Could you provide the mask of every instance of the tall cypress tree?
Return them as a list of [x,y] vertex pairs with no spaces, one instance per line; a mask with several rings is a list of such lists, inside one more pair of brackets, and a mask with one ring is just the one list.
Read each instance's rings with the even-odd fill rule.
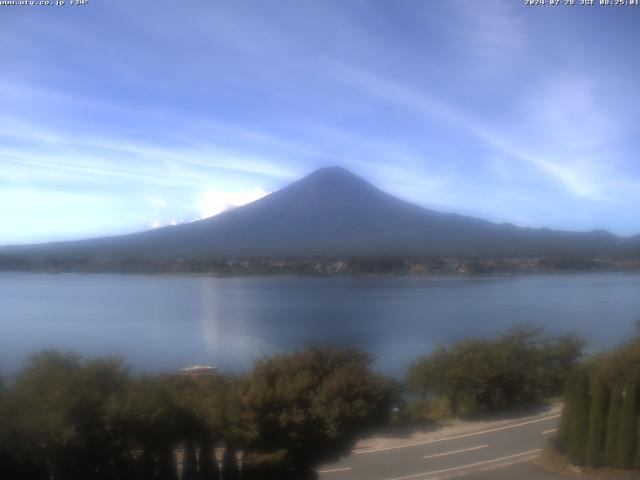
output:
[[202,438],[199,459],[199,471],[201,480],[220,480],[220,475],[219,468],[215,456],[214,447],[214,443],[209,436],[206,435]]
[[615,466],[622,468],[631,468],[634,464],[637,439],[638,421],[638,381],[629,381],[625,387],[620,423],[618,445]]
[[598,378],[592,383],[592,398],[589,419],[589,435],[586,453],[586,463],[590,466],[597,467],[602,465],[606,435],[606,424],[609,398],[610,394],[604,379]]
[[192,439],[187,439],[184,444],[183,457],[183,467],[182,471],[181,480],[199,480],[198,470],[197,465],[197,458],[194,443]]
[[572,413],[572,408],[575,396],[574,394],[575,382],[577,376],[577,372],[575,369],[567,378],[565,384],[565,393],[564,395],[565,401],[559,428],[559,436],[566,446],[569,440],[569,434],[571,421],[570,421]]
[[175,459],[174,446],[168,443],[161,446],[158,451],[158,480],[178,480],[177,468]]
[[589,371],[585,367],[578,369],[574,389],[574,399],[572,403],[572,411],[569,419],[570,423],[569,428],[568,455],[570,460],[576,464],[581,465],[585,464],[586,449],[588,441],[590,400],[589,394],[590,380]]
[[236,450],[235,445],[227,444],[223,454],[222,475],[222,480],[240,480],[240,474],[236,457]]
[[618,442],[622,405],[622,400],[623,384],[619,382],[612,387],[609,405],[609,411],[607,419],[606,431],[605,454],[605,464],[612,466],[616,464]]

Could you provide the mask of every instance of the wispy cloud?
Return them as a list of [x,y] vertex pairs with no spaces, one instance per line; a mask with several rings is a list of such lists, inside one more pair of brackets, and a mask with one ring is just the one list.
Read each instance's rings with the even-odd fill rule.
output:
[[[397,82],[348,66],[332,69],[339,80],[365,91],[368,95],[449,124],[458,130],[460,135],[475,137],[508,158],[533,166],[553,180],[564,186],[567,192],[577,196],[597,200],[607,199],[607,194],[620,193],[611,189],[612,185],[624,184],[629,180],[607,167],[607,162],[612,162],[619,154],[620,137],[624,132],[617,128],[605,110],[596,106],[589,96],[589,86],[573,84],[565,80],[556,83],[568,88],[571,93],[567,94],[562,87],[551,94],[534,96],[526,101],[526,107],[516,122],[516,128],[512,124],[502,127],[492,124],[491,120],[474,115],[421,91],[416,91]],[[638,183],[632,179],[633,186]]]
[[[149,8],[146,16],[132,15],[129,3],[117,0],[84,9],[81,18],[61,9],[24,15],[8,10],[10,20],[0,34],[0,158],[0,178],[6,203],[0,214],[13,220],[0,227],[0,239],[36,236],[36,223],[52,237],[73,237],[74,225],[90,225],[97,212],[117,232],[203,216],[198,204],[208,192],[225,192],[211,204],[227,205],[258,191],[271,191],[320,166],[338,164],[350,168],[394,194],[422,205],[499,220],[572,228],[603,227],[626,233],[640,231],[640,221],[630,208],[640,200],[639,146],[634,129],[640,104],[628,79],[637,77],[640,67],[623,51],[614,51],[601,45],[599,34],[613,44],[632,45],[640,39],[623,12],[604,10],[597,23],[590,16],[549,9],[529,9],[509,1],[491,0],[470,8],[467,2],[301,2],[285,0],[277,8],[264,3],[215,2],[201,5],[197,12],[177,6],[160,9],[150,0],[141,0],[141,8]],[[75,222],[40,223],[41,205],[57,205],[49,214]],[[149,198],[164,199],[166,206],[150,203]],[[35,193],[51,201],[31,201]],[[79,204],[95,205],[92,213]]]
[[[488,0],[483,3],[481,8],[472,8],[464,2],[450,2],[449,7],[456,20],[447,36],[455,43],[466,65],[471,67],[471,71],[465,73],[477,76],[495,78],[501,76],[516,63],[523,60],[523,50],[527,48],[527,24],[523,18],[523,13],[519,5],[503,0]],[[526,60],[531,61],[530,55]]]

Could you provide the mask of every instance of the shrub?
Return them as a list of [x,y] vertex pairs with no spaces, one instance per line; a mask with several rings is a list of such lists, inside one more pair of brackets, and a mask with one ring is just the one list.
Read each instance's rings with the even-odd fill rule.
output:
[[424,398],[434,396],[448,398],[452,415],[514,405],[539,400],[554,393],[559,393],[569,372],[574,368],[580,356],[582,341],[573,335],[549,339],[543,338],[540,330],[529,325],[514,328],[496,340],[468,340],[457,342],[449,347],[441,346],[431,354],[415,361],[408,370],[407,384],[411,390]]
[[257,362],[240,389],[240,400],[245,416],[246,440],[251,450],[256,453],[267,453],[276,450],[286,450],[297,478],[306,478],[312,474],[312,467],[321,463],[337,459],[340,455],[348,453],[361,433],[387,419],[393,397],[392,383],[370,370],[371,357],[355,349],[323,348],[311,348],[297,353],[277,355]]

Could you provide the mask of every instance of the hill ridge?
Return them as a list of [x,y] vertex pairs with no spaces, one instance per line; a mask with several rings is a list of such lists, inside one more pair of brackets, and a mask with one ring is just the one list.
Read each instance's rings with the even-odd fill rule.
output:
[[396,198],[341,166],[321,168],[298,180],[256,201],[203,220],[125,235],[58,243],[0,248],[0,254],[74,257],[160,257],[167,258],[190,257],[263,257],[345,255],[463,256],[485,256],[622,255],[637,254],[640,250],[640,237],[619,237],[606,231],[578,232],[526,228],[450,213],[439,212]]

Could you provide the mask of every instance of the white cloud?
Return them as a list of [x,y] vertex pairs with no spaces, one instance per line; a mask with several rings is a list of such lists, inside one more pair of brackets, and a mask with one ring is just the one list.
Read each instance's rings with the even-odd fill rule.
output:
[[250,203],[261,198],[270,193],[257,187],[254,191],[240,192],[206,191],[202,196],[202,198],[197,202],[196,206],[200,213],[200,218],[202,219],[211,217],[230,209]]
[[[175,187],[202,188],[220,171],[242,174],[253,174],[291,180],[299,175],[295,168],[288,167],[281,154],[254,154],[233,146],[225,147],[213,142],[183,137],[167,145],[112,137],[108,135],[86,134],[79,136],[28,118],[0,115],[0,139],[7,139],[7,144],[0,146],[0,159],[4,167],[0,172],[0,178],[9,181],[19,181],[26,178],[31,182],[37,182],[40,178],[48,182],[57,177],[62,181],[75,182],[79,179],[116,178],[148,185]],[[261,137],[256,133],[252,143],[257,144]],[[184,121],[192,128],[199,123]]]
[[161,227],[162,225],[159,220],[147,220],[149,221],[145,221],[147,228],[151,229],[155,229]]

